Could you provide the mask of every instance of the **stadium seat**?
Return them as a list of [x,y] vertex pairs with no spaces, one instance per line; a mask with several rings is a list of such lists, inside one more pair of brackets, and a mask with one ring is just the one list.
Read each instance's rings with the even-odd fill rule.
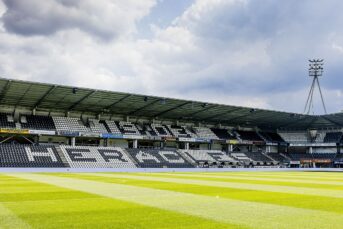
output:
[[240,130],[236,131],[236,132],[241,140],[250,141],[264,141],[258,134],[257,132],[253,131],[243,131]]
[[122,134],[126,135],[130,135],[139,136],[141,135],[140,131],[137,129],[136,125],[130,122],[128,122],[120,121],[118,124],[120,131],[121,129]]
[[289,163],[290,159],[285,156],[285,155],[278,153],[268,153],[267,155],[275,161],[279,162],[280,163]]
[[191,163],[189,162],[184,158],[175,150],[160,150],[138,149],[127,149],[127,151],[133,159],[137,162],[140,167],[147,168],[189,168],[193,167]]
[[324,142],[327,143],[338,143],[340,142],[342,138],[343,132],[327,132],[324,138]]
[[61,131],[78,132],[90,132],[89,128],[88,128],[83,124],[81,120],[77,118],[67,117],[52,117],[54,123],[57,131]]
[[253,161],[257,163],[257,164],[264,165],[272,164],[273,160],[267,156],[263,154],[260,152],[245,152],[244,154],[248,157]]
[[105,122],[104,122],[107,127],[107,128],[111,133],[116,134],[121,134],[121,132],[118,127],[115,121],[109,120],[105,120]]
[[213,133],[217,135],[219,139],[228,140],[238,139],[230,132],[230,131],[226,129],[212,128],[210,129],[214,132]]
[[186,129],[187,128],[183,126],[171,125],[166,125],[168,129],[169,129],[173,136],[174,136],[178,138],[188,138],[195,137],[195,135],[191,133],[191,132]]
[[283,143],[285,142],[283,138],[277,133],[273,132],[259,132],[259,134],[263,137],[266,142],[277,143]]
[[251,158],[247,157],[245,153],[238,152],[234,152],[230,154],[233,158],[241,162],[242,164],[247,165],[252,164],[253,162],[253,160]]
[[21,116],[20,119],[21,126],[23,129],[42,130],[50,130],[54,131],[56,130],[54,122],[51,116],[50,116],[24,115],[26,116]]
[[100,147],[78,146],[60,146],[62,152],[63,152],[64,156],[69,164],[71,168],[136,168],[135,162],[130,158],[122,148],[116,147]]
[[151,124],[151,127],[154,132],[155,132],[157,136],[164,137],[172,137],[172,135],[169,131],[167,127],[165,125],[157,124],[153,124],[155,123]]
[[91,132],[96,133],[100,133],[98,134],[104,133],[108,133],[108,130],[106,128],[104,123],[99,121],[100,120],[94,119],[89,119],[88,122],[89,124],[89,128]]
[[196,164],[198,165],[202,165],[206,164],[210,166],[211,165],[222,165],[222,164],[226,165],[230,165],[237,164],[237,160],[236,160],[225,153],[221,151],[217,150],[179,150],[182,152],[188,157]]
[[43,168],[54,167],[63,167],[68,166],[63,163],[55,147],[56,146],[42,146],[26,145],[22,145],[2,144],[0,147],[0,167],[39,167]]
[[217,140],[219,139],[218,136],[214,133],[213,132],[210,128],[204,127],[193,127],[193,129],[195,133],[199,138],[208,139],[212,139]]
[[293,143],[306,143],[310,142],[310,140],[307,132],[303,132],[299,131],[300,132],[279,132],[279,134],[286,142]]
[[0,128],[16,128],[15,121],[14,123],[13,117],[12,115],[3,113],[0,113]]

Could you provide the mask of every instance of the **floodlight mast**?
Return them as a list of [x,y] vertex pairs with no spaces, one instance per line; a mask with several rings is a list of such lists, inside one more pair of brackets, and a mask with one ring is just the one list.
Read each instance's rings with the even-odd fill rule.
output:
[[321,99],[322,104],[325,114],[327,114],[327,112],[322,92],[319,81],[319,77],[323,75],[323,70],[324,60],[322,59],[313,59],[309,60],[309,76],[313,78],[309,93],[306,102],[304,110],[304,114],[310,114],[312,108],[312,112],[314,113],[313,104],[313,96],[316,84],[317,84]]

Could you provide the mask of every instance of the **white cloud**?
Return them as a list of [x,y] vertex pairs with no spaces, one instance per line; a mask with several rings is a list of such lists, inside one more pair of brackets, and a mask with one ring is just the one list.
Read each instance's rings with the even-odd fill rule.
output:
[[[198,0],[166,28],[152,27],[153,35],[152,39],[141,39],[135,35],[137,21],[147,15],[156,1],[104,1],[79,1],[49,0],[39,4],[37,0],[22,1],[16,0],[4,0],[8,9],[3,18],[6,30],[0,32],[0,74],[7,77],[124,91],[199,100],[245,106],[301,112],[306,99],[309,83],[306,66],[308,58],[323,57],[326,61],[323,83],[324,94],[330,111],[338,111],[343,105],[339,98],[341,94],[341,63],[343,59],[341,53],[343,17],[338,10],[343,3],[337,0],[321,1],[291,1],[278,2],[267,0],[263,4],[250,0]],[[15,21],[21,14],[27,21]],[[31,2],[34,7],[24,7]],[[0,3],[0,11],[5,8]],[[332,18],[327,15],[337,15]]]

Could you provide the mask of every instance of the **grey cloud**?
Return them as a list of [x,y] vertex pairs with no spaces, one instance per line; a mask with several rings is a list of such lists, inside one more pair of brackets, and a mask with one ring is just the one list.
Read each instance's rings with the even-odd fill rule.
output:
[[[262,91],[266,89],[277,88],[277,90],[290,90],[289,86],[299,90],[307,82],[306,73],[307,58],[320,57],[333,62],[332,56],[341,60],[337,64],[343,60],[343,55],[336,55],[334,50],[330,47],[330,33],[341,33],[339,29],[343,27],[343,17],[340,11],[343,6],[343,1],[312,1],[308,0],[302,1],[289,0],[281,1],[266,0],[264,1],[217,1],[210,6],[199,9],[195,8],[187,12],[176,21],[176,26],[186,27],[193,34],[199,37],[198,46],[208,51],[208,57],[212,54],[211,58],[217,61],[227,54],[242,53],[246,46],[261,42],[267,43],[264,50],[270,63],[266,66],[247,65],[245,69],[235,70],[228,60],[226,71],[231,84],[246,86],[255,81],[255,89],[259,88]],[[255,59],[261,58],[260,53],[256,53]],[[331,79],[338,80],[335,73]],[[236,74],[241,77],[229,77]],[[218,81],[223,80],[218,77]],[[199,6],[201,1],[198,1]]]
[[42,2],[39,5],[38,2],[34,2],[15,0],[4,0],[5,5],[6,3],[7,10],[2,19],[4,23],[6,29],[11,32],[16,33],[23,35],[47,35],[55,32],[59,30],[64,28],[71,27],[73,22],[68,22],[66,18],[61,17],[60,12],[48,10],[52,8],[50,2]]
[[[330,111],[335,111],[337,103],[335,99],[336,90],[341,91],[343,69],[341,65],[343,58],[343,45],[342,38],[343,16],[340,11],[343,7],[343,2],[338,0],[300,1],[291,0],[285,1],[275,1],[271,0],[257,1],[249,0],[245,1],[235,0],[230,1],[222,0],[213,1],[207,0],[198,0],[167,29],[157,34],[157,38],[153,41],[146,57],[160,73],[161,82],[157,85],[165,91],[171,90],[175,93],[192,95],[207,89],[209,97],[217,93],[222,95],[263,98],[270,107],[281,108],[301,112],[301,108],[305,102],[310,80],[307,75],[307,59],[312,58],[322,58],[326,59],[325,70],[322,85],[328,98],[327,102]],[[158,45],[162,42],[164,46],[155,50],[154,45]],[[175,79],[171,82],[166,80],[171,74]],[[293,93],[299,96],[289,96]]]
[[129,33],[133,31],[135,21],[146,14],[151,6],[154,4],[154,0],[150,0],[140,4],[135,4],[131,1],[120,1],[111,0],[107,1],[103,0],[96,1],[88,0],[43,0],[3,0],[8,10],[3,15],[2,20],[7,31],[25,36],[38,35],[51,35],[61,30],[72,29],[78,29],[97,37],[107,40],[119,37],[121,35]]

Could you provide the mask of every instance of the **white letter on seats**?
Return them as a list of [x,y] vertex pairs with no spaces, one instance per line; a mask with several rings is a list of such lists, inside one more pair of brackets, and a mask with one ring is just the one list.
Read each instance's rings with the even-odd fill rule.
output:
[[38,152],[32,151],[30,147],[25,147],[25,150],[27,154],[29,161],[33,162],[35,161],[34,157],[50,157],[53,162],[57,162],[58,161],[52,149],[51,148],[47,148],[47,152]]
[[148,153],[141,151],[138,152],[140,153],[137,153],[136,157],[139,162],[144,163],[144,161],[154,161],[158,163],[160,163],[160,161],[154,156]]
[[[176,152],[170,151],[159,151],[160,156],[165,160],[170,163],[185,163],[185,162]],[[173,157],[177,157],[175,159],[171,159],[167,157],[169,155]]]

